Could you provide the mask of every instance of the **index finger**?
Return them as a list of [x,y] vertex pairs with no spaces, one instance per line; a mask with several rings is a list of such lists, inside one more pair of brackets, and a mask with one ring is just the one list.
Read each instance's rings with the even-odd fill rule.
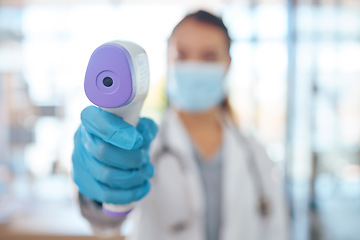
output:
[[111,113],[105,111],[95,106],[88,106],[82,111],[81,115],[81,119],[82,123],[86,130],[102,139],[107,142],[118,147],[129,150],[134,149],[141,147],[143,143],[143,139],[141,135],[136,128],[119,117]]

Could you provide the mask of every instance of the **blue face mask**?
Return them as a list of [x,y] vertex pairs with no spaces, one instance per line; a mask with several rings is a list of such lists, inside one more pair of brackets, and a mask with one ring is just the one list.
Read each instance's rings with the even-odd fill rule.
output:
[[192,112],[202,112],[210,109],[221,103],[224,99],[226,95],[225,90],[225,82],[224,80],[226,69],[224,65],[216,63],[186,62],[180,62],[182,63],[177,63],[169,67],[167,83],[167,95],[170,105],[179,109]]

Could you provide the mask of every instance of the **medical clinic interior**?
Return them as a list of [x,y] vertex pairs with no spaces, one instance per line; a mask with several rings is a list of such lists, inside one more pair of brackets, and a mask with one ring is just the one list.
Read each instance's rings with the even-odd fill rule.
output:
[[[84,108],[92,104],[84,90],[84,79],[91,54],[101,44],[115,40],[133,41],[145,49],[149,63],[149,90],[140,113],[141,117],[151,118],[159,126],[169,106],[167,95],[168,43],[175,25],[188,13],[204,10],[222,18],[231,39],[231,65],[226,74],[228,100],[236,116],[238,130],[257,139],[264,148],[280,181],[280,188],[286,201],[288,240],[360,240],[360,0],[0,0],[0,239],[8,240],[112,239],[127,239],[138,225],[130,219],[124,221],[116,238],[96,235],[89,221],[82,215],[79,205],[78,190],[73,178],[74,135],[81,122],[80,114]],[[252,240],[256,238],[238,238],[234,237],[226,239]]]

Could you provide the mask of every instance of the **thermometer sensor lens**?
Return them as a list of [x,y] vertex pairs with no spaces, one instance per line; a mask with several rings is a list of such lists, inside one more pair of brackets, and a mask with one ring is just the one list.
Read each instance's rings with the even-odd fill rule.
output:
[[113,84],[113,79],[109,77],[105,77],[103,80],[103,82],[104,86],[109,87],[111,87]]

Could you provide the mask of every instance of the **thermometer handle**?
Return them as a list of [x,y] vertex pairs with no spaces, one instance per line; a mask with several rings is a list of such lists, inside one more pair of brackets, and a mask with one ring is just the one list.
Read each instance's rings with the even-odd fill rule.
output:
[[[126,106],[121,107],[117,108],[101,108],[106,111],[114,114],[135,127],[136,127],[139,120],[139,115],[142,105],[143,105],[141,101],[139,102],[133,102]],[[134,203],[132,203],[124,205],[119,205],[103,203],[103,208],[104,212],[111,216],[120,217],[126,216],[133,208],[134,207]]]

